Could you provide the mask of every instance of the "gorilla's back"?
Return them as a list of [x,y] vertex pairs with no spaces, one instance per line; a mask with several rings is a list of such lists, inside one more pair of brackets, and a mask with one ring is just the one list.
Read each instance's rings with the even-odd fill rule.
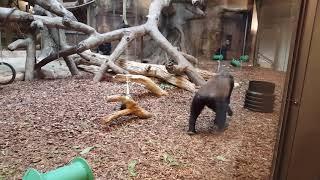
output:
[[232,77],[223,75],[216,74],[218,75],[213,76],[208,82],[199,89],[198,94],[203,98],[214,98],[218,99],[221,98],[223,99],[228,97],[230,92],[231,87],[230,86],[231,83],[230,82]]

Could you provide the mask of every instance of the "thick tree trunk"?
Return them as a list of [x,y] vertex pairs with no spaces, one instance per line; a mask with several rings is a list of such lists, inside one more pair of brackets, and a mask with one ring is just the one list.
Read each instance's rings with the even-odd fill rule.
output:
[[26,81],[30,81],[34,79],[36,58],[36,45],[35,40],[36,42],[36,37],[33,35],[29,34],[27,38],[22,40],[23,39],[20,39],[12,43],[8,46],[8,49],[12,51],[18,48],[26,48],[26,52],[27,56],[26,55],[25,72],[25,76],[24,76]]
[[29,40],[27,47],[27,54],[25,68],[25,79],[26,81],[30,81],[34,80],[35,71],[36,57],[36,39],[35,35],[28,35],[28,42]]
[[119,66],[129,71],[129,73],[134,74],[139,74],[150,77],[155,77],[174,85],[180,88],[193,92],[195,92],[196,88],[195,89],[195,84],[192,83],[186,78],[182,76],[178,76],[171,74],[167,71],[165,66],[161,65],[149,64],[140,63],[132,61],[119,60]]

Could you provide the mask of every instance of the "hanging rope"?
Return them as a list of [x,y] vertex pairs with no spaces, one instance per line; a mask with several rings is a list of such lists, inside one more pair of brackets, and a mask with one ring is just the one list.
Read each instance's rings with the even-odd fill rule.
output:
[[61,65],[63,64],[59,61],[60,55],[60,53],[59,52],[61,48],[61,44],[60,39],[61,38],[60,35],[60,29],[58,29],[58,58],[57,58],[60,65]]
[[0,30],[0,63],[1,61],[2,63],[3,57],[2,50],[3,52],[2,45],[2,33]]
[[123,0],[123,11],[122,18],[125,25],[128,25],[127,16],[127,0]]
[[130,90],[129,85],[130,81],[127,75],[126,78],[126,97],[129,97],[127,98],[131,97],[130,92]]

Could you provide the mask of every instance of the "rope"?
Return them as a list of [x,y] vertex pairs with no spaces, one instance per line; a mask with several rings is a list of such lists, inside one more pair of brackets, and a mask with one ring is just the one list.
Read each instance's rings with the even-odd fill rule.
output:
[[57,57],[59,58],[57,58],[60,65],[61,65],[63,64],[59,61],[60,55],[60,53],[59,52],[61,48],[60,49],[61,44],[60,39],[60,29],[58,29],[58,53]]
[[131,97],[130,92],[129,84],[130,82],[129,78],[126,74],[126,97],[129,98]]
[[130,94],[129,87],[129,79],[127,75],[126,78],[126,95],[129,95]]
[[72,10],[84,7],[89,5],[95,2],[95,0],[91,0],[93,1],[90,1],[86,3],[79,5],[71,7],[66,7],[67,10]]
[[122,18],[125,25],[128,25],[127,16],[127,0],[123,0],[123,13]]
[[3,55],[2,52],[3,54],[2,50],[3,52],[2,45],[2,33],[0,30],[0,61],[1,63],[3,59]]

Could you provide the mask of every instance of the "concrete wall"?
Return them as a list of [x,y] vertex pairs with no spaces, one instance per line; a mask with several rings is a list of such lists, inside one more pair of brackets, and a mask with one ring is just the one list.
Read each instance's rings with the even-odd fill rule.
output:
[[222,2],[213,2],[213,1],[208,4],[207,12],[207,16],[203,19],[196,20],[190,21],[188,25],[189,27],[187,32],[185,32],[189,34],[185,37],[188,37],[192,43],[191,53],[196,56],[204,55],[210,57],[216,48],[217,49],[220,45],[221,40],[220,39],[222,22],[221,15],[221,8],[218,6],[222,4]]
[[298,0],[284,0],[280,1],[276,0],[266,0],[262,2],[261,11],[259,22],[258,47],[257,45],[257,62],[261,67],[272,68],[279,71],[286,71],[288,63],[291,43],[293,39],[293,34],[295,30],[294,26],[297,20]]
[[232,8],[234,7],[235,8],[247,9],[248,7],[249,1],[247,0],[225,0],[225,5],[226,5]]
[[243,42],[244,31],[245,21],[241,18],[242,16],[238,14],[227,16],[223,16],[223,7],[234,9],[248,9],[248,0],[209,0],[207,10],[207,15],[205,19],[195,20],[191,21],[188,29],[190,30],[188,38],[191,38],[191,42],[193,43],[192,54],[196,56],[200,55],[204,55],[208,57],[211,57],[215,50],[220,47],[225,35],[231,34],[233,38],[232,46],[230,52],[228,53],[229,59],[233,57],[239,56],[242,50]]

